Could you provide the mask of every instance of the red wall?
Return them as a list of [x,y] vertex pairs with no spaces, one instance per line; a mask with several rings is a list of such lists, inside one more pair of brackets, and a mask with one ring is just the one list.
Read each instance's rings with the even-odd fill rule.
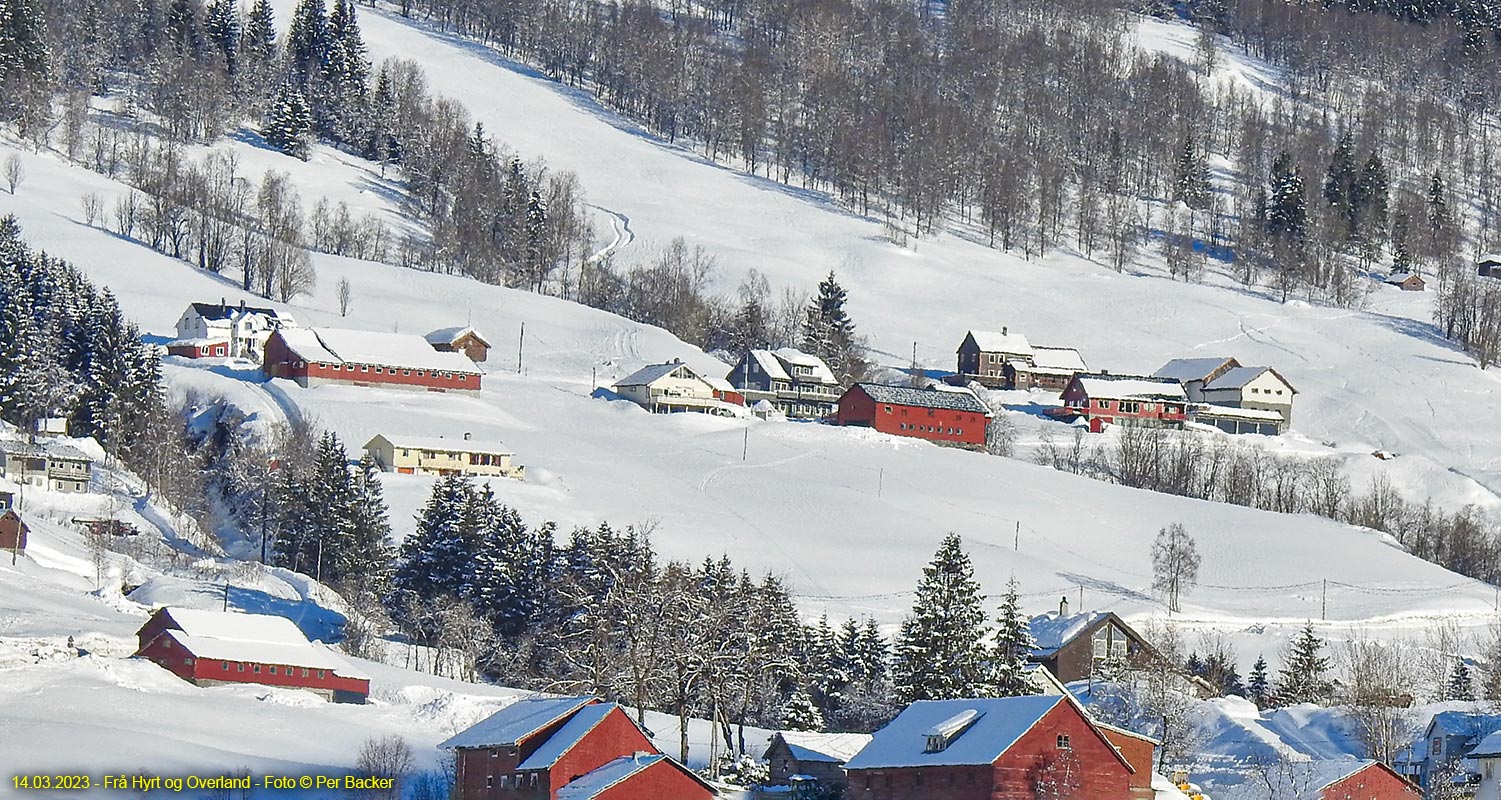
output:
[[[480,390],[482,377],[477,374],[451,373],[445,378],[439,371],[414,369],[371,364],[345,364],[336,369],[330,364],[299,362],[298,357],[287,348],[280,334],[276,333],[268,339],[262,368],[269,377],[292,378],[304,383],[308,378],[362,385],[400,385],[442,390]],[[375,367],[381,367],[382,373],[375,373]]]
[[[987,418],[981,413],[933,409],[895,404],[877,404],[862,390],[856,387],[844,393],[839,402],[836,418],[839,425],[866,425],[884,433],[971,446],[983,446],[985,442]],[[959,433],[949,433],[952,428]]]
[[675,764],[662,759],[622,782],[597,795],[598,800],[709,800],[715,796],[700,783],[682,772]]
[[1096,400],[1087,396],[1077,382],[1071,382],[1061,395],[1065,405],[1080,408],[1089,419],[1101,418],[1106,423],[1118,418],[1157,419],[1168,421],[1183,421],[1187,419],[1186,403],[1182,401],[1138,400],[1138,410],[1131,412],[1122,411],[1119,400],[1105,399],[1105,408],[1098,407]]
[[213,356],[223,356],[227,354],[228,348],[228,342],[216,342],[211,344],[201,345],[168,345],[167,352],[171,355],[193,358]]
[[18,515],[11,511],[0,512],[0,550],[14,550],[25,551],[27,544],[28,528]]
[[1151,787],[1151,775],[1155,754],[1155,746],[1150,742],[1138,737],[1102,728],[1102,732],[1119,750],[1136,771],[1129,778],[1128,783],[1132,797],[1152,800],[1155,794]]
[[657,753],[657,749],[640,731],[621,708],[616,707],[549,770],[549,784],[555,789],[586,773],[620,757],[640,752]]
[[1421,797],[1420,792],[1411,784],[1380,764],[1372,764],[1367,767],[1325,788],[1322,794],[1324,800],[1416,800]]
[[1130,800],[1129,770],[1117,757],[1113,748],[1096,733],[1092,725],[1069,702],[1060,702],[1009,748],[993,765],[867,770],[852,771],[847,797],[853,800],[1036,800],[1036,770],[1048,760],[1058,756],[1057,735],[1068,734],[1077,782],[1073,797],[1092,800]]
[[[222,659],[201,659],[179,645],[166,636],[158,635],[137,653],[186,680],[209,680],[239,683],[248,683],[295,688],[309,688],[346,691],[369,695],[369,680],[338,676],[331,670],[324,670],[324,678],[319,678],[317,669],[309,668],[308,678],[301,677],[301,668],[297,666],[293,675],[285,674],[287,665],[277,664],[278,674],[271,675],[270,664],[260,664],[261,673],[253,672],[254,662],[245,662],[245,672],[239,671],[238,665],[243,662],[229,661],[230,669],[224,671]],[[184,658],[192,658],[195,662],[190,665],[184,662]]]

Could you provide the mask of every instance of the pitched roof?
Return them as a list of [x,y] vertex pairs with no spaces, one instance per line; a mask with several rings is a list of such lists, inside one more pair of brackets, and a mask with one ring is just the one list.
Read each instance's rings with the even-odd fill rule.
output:
[[490,341],[471,326],[456,326],[437,329],[426,334],[423,338],[431,344],[446,344],[451,345],[467,334],[471,335],[487,348],[491,346]]
[[1076,377],[1084,391],[1091,398],[1122,399],[1148,399],[1185,400],[1187,396],[1181,384],[1175,380],[1151,377],[1102,374],[1081,374]]
[[163,632],[187,651],[202,659],[252,662],[331,670],[344,677],[365,678],[348,662],[324,647],[310,642],[290,619],[275,615],[241,613],[173,607],[163,607],[153,617],[164,615],[176,626]]
[[176,630],[167,630],[164,635],[171,638],[188,652],[201,659],[239,661],[330,670],[343,674],[347,663],[335,658],[331,653],[313,645],[305,640],[300,643],[284,643],[195,636]]
[[[918,701],[907,707],[888,725],[875,733],[871,742],[846,763],[846,769],[861,769],[992,764],[1046,714],[1065,701],[1062,696],[1032,696],[931,701]],[[966,712],[979,714],[962,731],[952,736],[947,747],[937,752],[927,752],[928,732]]]
[[812,377],[816,380],[826,383],[838,383],[832,371],[822,359],[815,355],[809,354],[796,349],[788,347],[778,349],[772,353],[776,358],[787,364],[812,368]]
[[1501,715],[1487,714],[1454,710],[1441,711],[1432,718],[1427,729],[1426,737],[1430,737],[1436,733],[1444,735],[1475,737],[1501,729]]
[[1262,422],[1284,422],[1284,417],[1280,412],[1265,409],[1243,408],[1210,404],[1195,404],[1194,409],[1195,416],[1213,419],[1241,419]]
[[548,738],[536,751],[517,767],[518,770],[544,769],[552,766],[566,754],[611,713],[620,709],[616,703],[597,703],[580,708],[559,730]]
[[365,449],[372,447],[378,439],[383,439],[394,447],[406,449],[417,449],[448,452],[479,453],[513,455],[513,451],[501,442],[455,438],[409,436],[404,434],[380,434],[365,445]]
[[1232,368],[1240,364],[1232,357],[1199,357],[1197,358],[1183,358],[1171,360],[1152,373],[1152,377],[1163,378],[1184,382],[1205,380],[1211,374],[1230,361]]
[[1481,255],[1477,260],[1477,264],[1501,264],[1501,253],[1490,253]]
[[830,733],[791,731],[773,733],[773,740],[780,738],[797,761],[806,762],[843,764],[868,745],[873,738],[871,734],[857,733]]
[[24,440],[10,439],[0,439],[0,452],[17,455],[42,456],[71,460],[91,462],[92,458],[80,449],[69,444],[50,440],[43,440],[33,444]]
[[685,369],[693,378],[704,380],[698,372],[679,360],[644,366],[626,377],[615,382],[614,386],[624,386],[647,385],[671,374],[680,368]]
[[1332,784],[1377,764],[1377,761],[1348,758],[1312,761],[1302,768],[1306,782],[1305,787],[1297,800],[1322,800],[1324,790]]
[[299,628],[289,619],[283,616],[206,610],[174,607],[165,607],[157,613],[166,615],[183,633],[196,638],[211,638],[290,645],[306,646],[308,641]]
[[1041,369],[1067,370],[1077,372],[1087,371],[1087,367],[1078,349],[1065,347],[1033,346],[1033,360],[1036,368]]
[[1386,277],[1385,282],[1389,284],[1401,284],[1413,278],[1417,278],[1421,282],[1425,282],[1421,275],[1415,273],[1405,272],[1393,272]]
[[966,335],[967,338],[973,339],[980,351],[1031,356],[1034,349],[1023,334],[1010,334],[1009,330],[1004,332],[969,330]]
[[858,388],[878,403],[979,413],[989,416],[992,412],[971,390],[958,387],[924,389],[865,383],[858,383],[854,388]]
[[1473,758],[1486,757],[1501,757],[1501,732],[1494,732],[1485,736],[1478,745],[1467,753],[1467,757]]
[[312,328],[313,332],[324,347],[346,362],[395,366],[410,368],[478,374],[479,370],[469,358],[461,353],[435,351],[423,337],[412,334],[367,331],[333,328]]
[[589,696],[572,697],[528,697],[516,701],[438,745],[443,749],[506,746],[516,744],[552,724],[588,705],[598,703],[597,699]]
[[1241,389],[1264,373],[1270,372],[1280,381],[1296,394],[1297,391],[1286,379],[1270,367],[1258,366],[1251,367],[1236,367],[1229,370],[1204,386],[1204,390]]
[[243,313],[259,314],[274,318],[281,318],[276,310],[268,307],[241,306],[237,304],[221,304],[194,302],[190,306],[199,316],[205,319],[218,320],[227,319],[236,314]]
[[[791,381],[791,377],[785,370],[781,362],[771,350],[751,350],[749,356],[770,379]],[[736,372],[732,369],[731,376]]]
[[311,363],[341,364],[343,360],[324,345],[313,329],[307,328],[281,329],[277,334],[291,352],[304,361]]
[[1079,636],[1083,634],[1097,623],[1111,616],[1111,611],[1090,611],[1061,616],[1056,611],[1033,617],[1029,620],[1029,629],[1037,646],[1032,652],[1033,657],[1047,657]]

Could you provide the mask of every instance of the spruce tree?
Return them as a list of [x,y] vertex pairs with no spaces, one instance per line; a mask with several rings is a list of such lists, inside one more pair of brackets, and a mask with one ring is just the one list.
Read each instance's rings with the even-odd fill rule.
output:
[[243,51],[247,58],[262,64],[269,63],[275,59],[277,51],[277,35],[273,11],[268,0],[256,0],[249,13],[245,25]]
[[1263,656],[1259,655],[1246,682],[1246,697],[1258,707],[1263,708],[1270,704],[1271,700],[1268,672],[1268,666]]
[[1332,687],[1327,675],[1330,664],[1328,657],[1321,654],[1326,644],[1314,632],[1311,622],[1304,626],[1291,642],[1282,667],[1279,671],[1276,691],[1279,702],[1287,704],[1316,703],[1327,697]]
[[1191,209],[1200,210],[1207,207],[1211,192],[1207,162],[1190,137],[1185,137],[1176,168],[1174,191],[1174,199],[1181,201]]
[[1445,690],[1444,699],[1454,701],[1471,701],[1475,699],[1475,693],[1472,677],[1468,666],[1463,658],[1456,658]]
[[973,567],[958,535],[951,533],[945,537],[932,562],[924,568],[922,578],[918,584],[912,614],[903,621],[896,646],[892,673],[896,700],[904,704],[923,699],[948,699],[989,695],[992,689],[988,665],[990,655],[985,642],[991,630],[985,624],[984,597],[973,575]]
[[1030,655],[1038,646],[1030,631],[1030,620],[1022,611],[1020,606],[1017,580],[1013,577],[1008,580],[1006,592],[1002,597],[997,622],[993,659],[995,696],[1003,697],[1033,694],[1036,690],[1026,675]]
[[294,11],[286,39],[286,52],[290,79],[298,89],[306,90],[313,79],[318,76],[329,45],[328,36],[328,17],[324,0],[301,0]]
[[243,37],[242,23],[238,3],[233,0],[210,0],[205,9],[204,32],[216,52],[223,60],[225,73],[232,77],[239,75],[240,63],[240,49]]
[[283,84],[267,113],[262,135],[268,143],[287,154],[305,160],[309,157],[312,132],[312,117],[306,100],[301,91],[290,84]]
[[1301,172],[1293,163],[1290,154],[1283,152],[1274,163],[1271,173],[1269,206],[1266,213],[1268,233],[1290,239],[1301,239],[1306,229],[1307,211],[1304,184]]
[[392,554],[389,541],[391,536],[387,505],[384,500],[379,467],[367,452],[361,459],[353,475],[350,534],[350,541],[338,553],[336,567],[340,577],[347,581],[358,581],[368,587],[377,588],[382,585],[388,572]]
[[794,731],[822,731],[825,726],[824,717],[807,691],[798,686],[789,696],[780,713],[780,725],[783,730]]
[[1347,129],[1340,134],[1327,171],[1323,189],[1323,196],[1330,207],[1336,209],[1341,215],[1347,215],[1353,200],[1353,188],[1357,178],[1354,160],[1354,147],[1353,134]]
[[542,284],[546,271],[543,263],[546,238],[547,214],[546,206],[539,192],[532,191],[528,199],[525,230],[526,236],[526,263],[532,275],[531,288],[536,291],[540,291],[544,288]]
[[818,294],[810,303],[806,313],[801,342],[801,349],[824,360],[841,383],[846,383],[863,371],[863,361],[855,340],[855,326],[845,310],[847,292],[837,281],[835,273],[831,271],[818,287]]
[[6,0],[0,3],[0,120],[16,119],[24,114],[40,112],[51,70],[52,56],[46,34],[46,22],[39,0]]

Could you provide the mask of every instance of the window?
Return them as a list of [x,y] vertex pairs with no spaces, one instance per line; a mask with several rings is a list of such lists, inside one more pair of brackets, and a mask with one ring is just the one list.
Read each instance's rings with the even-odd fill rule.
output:
[[417,370],[417,373],[416,373],[418,377],[425,377],[426,375],[425,371],[423,370]]
[[245,663],[241,662],[237,664],[237,671],[243,673],[245,670]]
[[322,669],[317,670],[317,677],[320,679],[324,679],[326,674],[326,670]]
[[360,365],[360,371],[363,372],[368,372],[370,368],[369,369],[369,365]]
[[1056,738],[1056,745],[1057,749],[1067,750],[1071,749],[1070,736],[1069,734],[1058,734]]
[[1442,751],[1442,737],[1436,737],[1432,740],[1431,751],[1432,754],[1440,754]]
[[261,671],[261,664],[254,664],[252,667],[252,672],[258,675]]
[[468,375],[462,373],[458,375],[458,380],[462,382],[467,381]]
[[405,376],[410,376],[411,374],[411,370],[407,369],[403,369],[402,371],[402,375]]
[[1096,407],[1102,409],[1109,409],[1109,400],[1105,399],[1097,399],[1095,402]]
[[892,413],[892,406],[888,405],[887,404],[884,408],[885,413],[890,414]]
[[1259,389],[1253,386],[1249,391],[1253,394],[1259,393]]
[[301,677],[305,678],[309,677],[309,668],[301,668]]
[[230,666],[228,661],[222,661],[222,671],[229,671]]
[[493,776],[486,776],[486,788],[493,788],[493,780],[494,782]]
[[278,667],[274,665],[269,667],[269,675],[278,675]]

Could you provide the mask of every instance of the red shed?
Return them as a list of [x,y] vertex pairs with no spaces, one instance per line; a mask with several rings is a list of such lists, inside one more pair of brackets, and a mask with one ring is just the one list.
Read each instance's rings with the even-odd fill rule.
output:
[[266,344],[262,369],[269,378],[290,378],[305,387],[334,383],[434,391],[479,391],[481,382],[480,369],[463,353],[436,351],[422,336],[328,328],[309,329],[283,328],[272,334]]
[[1097,373],[1074,375],[1061,395],[1067,410],[1075,416],[1087,419],[1092,432],[1100,432],[1105,424],[1115,423],[1175,427],[1181,428],[1187,417],[1187,395],[1179,381],[1165,378]]
[[713,792],[689,772],[660,753],[620,706],[590,697],[536,697],[519,700],[439,745],[455,751],[458,796],[463,800],[559,800],[563,798],[608,798],[612,800],[652,800],[669,797],[690,800],[712,797]]
[[7,509],[0,516],[0,551],[9,551],[13,553],[25,552],[29,531],[29,527],[13,509]]
[[369,679],[356,673],[348,662],[322,647],[310,643],[290,620],[280,616],[207,611],[178,608],[161,608],[137,631],[139,646],[135,655],[149,659],[187,681],[205,686],[227,683],[251,683],[309,690],[333,702],[363,703],[369,693]]
[[168,343],[166,347],[168,355],[179,356],[189,358],[215,357],[226,357],[229,353],[230,344],[227,339],[200,338],[196,339],[180,339]]
[[928,439],[939,443],[977,449],[984,448],[991,411],[970,389],[955,387],[916,388],[857,383],[839,398],[836,420],[838,424],[871,427],[884,433]]
[[1316,789],[1318,800],[1419,800],[1422,796],[1421,791],[1386,764],[1372,760],[1313,762],[1309,785],[1310,789]]
[[845,765],[850,776],[847,797],[853,800],[1033,800],[1040,796],[1077,797],[1093,800],[1131,800],[1134,767],[1077,704],[1062,696],[1027,696],[995,699],[965,699],[915,702],[875,735],[872,741]]

